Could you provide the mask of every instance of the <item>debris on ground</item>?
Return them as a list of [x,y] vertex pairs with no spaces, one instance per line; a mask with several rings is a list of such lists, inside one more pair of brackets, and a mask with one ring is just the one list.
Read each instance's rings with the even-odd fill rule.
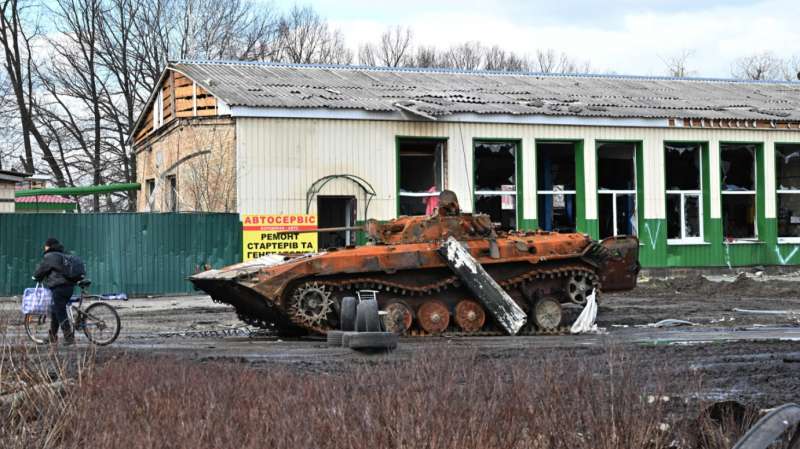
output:
[[639,325],[635,327],[639,327],[662,328],[668,327],[691,326],[696,326],[697,324],[690,321],[677,319],[665,319],[660,321],[643,325]]
[[800,315],[800,310],[764,310],[748,309],[734,308],[733,311],[737,313],[749,314],[766,315],[789,315],[791,316],[796,315]]
[[576,321],[572,326],[570,330],[571,334],[593,333],[597,333],[601,331],[596,324],[597,312],[596,292],[593,292],[587,296],[587,301],[586,305]]

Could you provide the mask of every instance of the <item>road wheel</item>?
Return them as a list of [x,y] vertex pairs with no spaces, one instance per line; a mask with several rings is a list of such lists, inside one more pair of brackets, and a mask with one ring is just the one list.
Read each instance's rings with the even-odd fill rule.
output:
[[533,310],[533,320],[539,330],[550,331],[557,330],[562,321],[562,308],[560,302],[552,298],[541,298],[535,303]]
[[586,305],[588,295],[595,289],[595,277],[584,272],[574,272],[566,281],[566,292],[571,302],[581,305]]
[[349,335],[348,344],[351,349],[362,351],[389,351],[395,349],[398,343],[398,335],[392,332],[359,332]]
[[381,330],[380,318],[378,312],[378,305],[376,300],[365,300],[358,303],[356,317],[356,332],[380,332]]
[[456,305],[454,319],[456,323],[462,331],[470,333],[479,331],[485,323],[486,316],[483,307],[475,301],[471,300],[462,300]]
[[356,310],[357,302],[355,297],[344,297],[341,302],[340,321],[341,330],[347,332],[355,330],[356,316]]
[[393,302],[385,307],[386,315],[383,316],[383,320],[386,331],[401,335],[405,334],[411,326],[414,318],[412,310],[408,306],[401,302]]
[[417,313],[417,319],[422,329],[431,334],[437,334],[445,331],[449,324],[450,315],[446,306],[442,303],[438,301],[428,301],[421,306]]

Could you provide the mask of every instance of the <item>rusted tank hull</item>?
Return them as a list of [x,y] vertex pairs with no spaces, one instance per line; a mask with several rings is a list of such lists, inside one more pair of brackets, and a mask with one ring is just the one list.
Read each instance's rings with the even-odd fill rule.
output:
[[[441,241],[422,241],[414,243],[380,244],[343,249],[296,258],[273,257],[198,274],[189,278],[197,287],[207,292],[216,300],[233,305],[243,320],[251,324],[274,329],[287,335],[300,332],[323,333],[338,326],[339,304],[344,296],[355,296],[358,290],[377,290],[380,307],[388,312],[389,328],[407,334],[425,334],[453,331],[467,333],[496,331],[498,327],[449,267],[438,251]],[[461,241],[468,251],[526,313],[533,313],[540,301],[549,299],[557,304],[580,304],[591,289],[624,290],[634,288],[638,269],[638,242],[634,237],[618,238],[598,243],[581,234],[566,234],[537,232]],[[529,320],[533,327],[538,320]]]

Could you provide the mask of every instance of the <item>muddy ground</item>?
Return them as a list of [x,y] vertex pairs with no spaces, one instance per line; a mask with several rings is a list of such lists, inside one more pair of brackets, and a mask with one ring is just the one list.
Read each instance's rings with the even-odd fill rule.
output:
[[[600,334],[520,337],[423,337],[403,339],[397,351],[387,355],[365,355],[340,348],[327,348],[323,340],[316,338],[289,340],[263,335],[251,335],[228,306],[212,302],[207,296],[141,298],[116,303],[123,321],[122,333],[115,345],[97,350],[100,360],[107,360],[125,353],[136,357],[154,355],[200,362],[240,363],[265,369],[278,365],[311,372],[344,372],[360,364],[378,364],[387,359],[413,359],[420,353],[445,347],[449,355],[467,361],[474,357],[494,359],[535,358],[554,354],[565,358],[578,357],[603,363],[607,351],[628,351],[632,362],[644,369],[659,367],[676,377],[691,377],[700,383],[692,391],[673,391],[675,396],[716,400],[734,399],[764,408],[800,400],[800,314],[800,277],[794,275],[744,274],[740,276],[716,276],[709,279],[698,275],[667,279],[644,278],[636,290],[624,294],[602,295],[597,324],[606,330]],[[18,298],[0,298],[0,317],[12,323],[11,338],[19,331]],[[652,324],[665,319],[688,320],[696,325],[677,327],[653,327]],[[733,309],[784,311],[788,313],[761,314],[737,312]],[[86,345],[86,339],[80,338],[79,346]]]

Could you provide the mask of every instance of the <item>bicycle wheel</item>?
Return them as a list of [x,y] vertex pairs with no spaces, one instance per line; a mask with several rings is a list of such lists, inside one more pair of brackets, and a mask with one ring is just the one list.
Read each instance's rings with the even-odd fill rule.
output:
[[27,336],[36,344],[46,344],[48,341],[50,325],[48,314],[41,315],[37,314],[26,314],[24,318],[24,325]]
[[101,346],[110,344],[115,341],[119,334],[121,326],[119,317],[115,309],[111,306],[105,303],[100,302],[90,305],[81,315],[82,325],[84,333],[89,340],[93,343]]

